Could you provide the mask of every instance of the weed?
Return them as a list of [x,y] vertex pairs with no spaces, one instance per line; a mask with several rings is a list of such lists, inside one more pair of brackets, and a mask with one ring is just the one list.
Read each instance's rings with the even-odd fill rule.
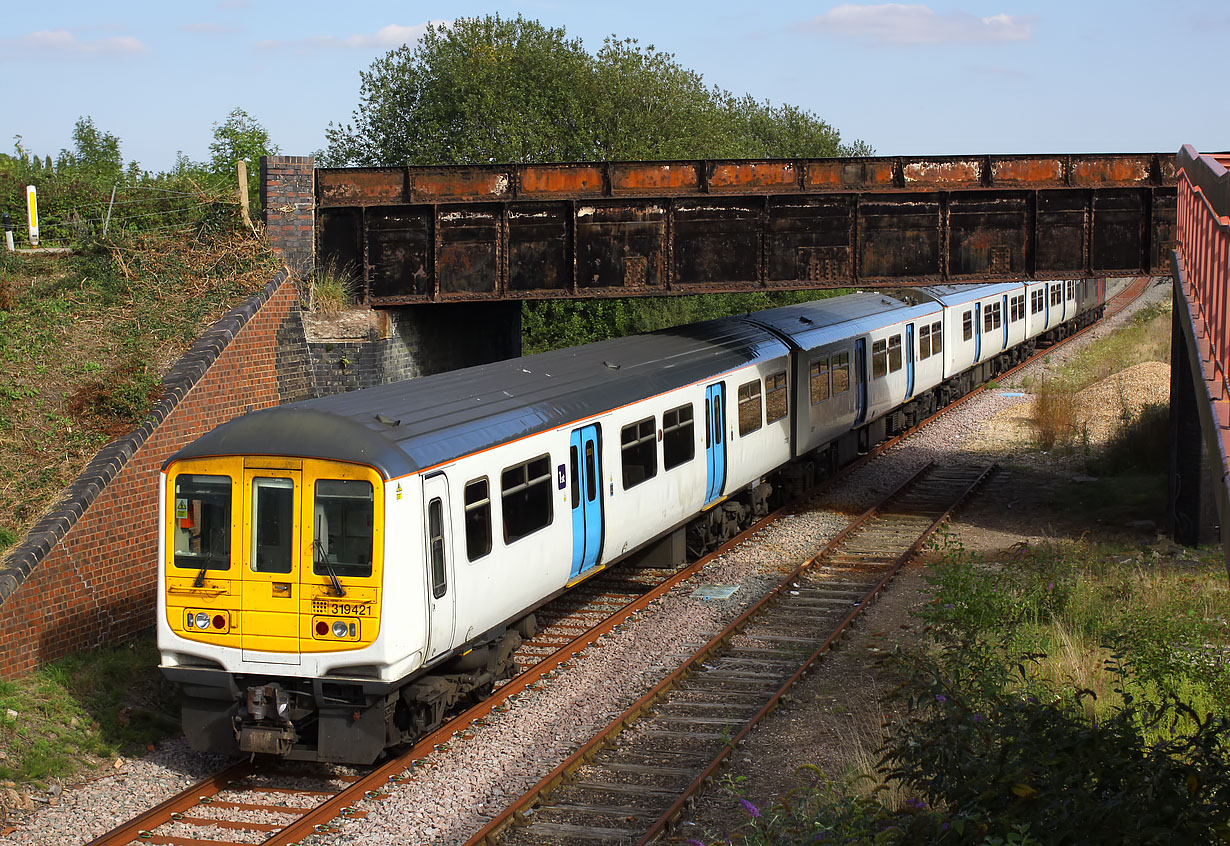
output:
[[1070,386],[1053,378],[1040,380],[1034,389],[1035,397],[1032,419],[1035,430],[1035,440],[1038,447],[1044,450],[1050,450],[1056,447],[1070,444],[1078,432],[1076,412],[1074,402],[1074,392]]
[[309,310],[325,315],[335,315],[354,305],[354,294],[357,278],[355,269],[352,265],[340,266],[332,262],[326,262],[318,268],[310,283],[309,302]]

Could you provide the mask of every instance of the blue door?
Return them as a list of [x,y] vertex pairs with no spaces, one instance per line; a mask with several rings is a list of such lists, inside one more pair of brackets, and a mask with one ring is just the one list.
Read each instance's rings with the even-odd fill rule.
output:
[[856,339],[855,350],[856,413],[855,425],[860,425],[866,420],[868,399],[867,392],[866,343],[866,338]]
[[973,324],[975,347],[974,361],[977,362],[981,356],[981,335],[982,331],[981,310],[981,303],[975,303],[974,307]]
[[705,504],[709,504],[721,496],[724,488],[726,473],[726,456],[724,384],[720,382],[706,387],[706,418],[707,440],[706,452],[707,472],[707,489]]
[[905,395],[907,399],[913,396],[915,375],[914,364],[914,336],[915,324],[911,323],[906,325],[906,362],[907,380],[906,393]]
[[595,566],[601,556],[603,540],[602,476],[599,443],[599,427],[595,423],[571,432],[570,459],[573,533],[573,554],[571,577],[575,577]]
[[1006,350],[1008,345],[1009,323],[1009,297],[1005,294],[1002,299],[1002,310],[1003,342],[1000,350]]

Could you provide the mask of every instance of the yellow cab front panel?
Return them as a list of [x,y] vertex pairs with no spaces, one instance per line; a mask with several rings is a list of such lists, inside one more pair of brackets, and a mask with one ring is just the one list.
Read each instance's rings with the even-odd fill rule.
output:
[[378,472],[366,466],[324,460],[226,456],[179,461],[167,468],[166,608],[170,628],[184,638],[243,650],[245,658],[295,665],[302,652],[350,651],[369,645],[378,637],[383,540],[383,490]]

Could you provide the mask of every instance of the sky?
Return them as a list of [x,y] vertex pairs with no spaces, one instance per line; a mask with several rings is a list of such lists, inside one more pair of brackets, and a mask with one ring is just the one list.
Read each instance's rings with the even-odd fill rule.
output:
[[347,122],[359,101],[359,72],[398,45],[416,41],[426,24],[494,13],[513,18],[518,13],[579,38],[592,53],[607,36],[632,37],[675,55],[680,63],[732,93],[807,108],[839,130],[844,140],[863,139],[881,155],[914,155],[1111,152],[1176,152],[1185,142],[1204,152],[1230,150],[1230,111],[1220,99],[1230,27],[1230,5],[1223,0],[1007,0],[910,3],[833,3],[784,0],[683,2],[679,0],[452,2],[192,0],[6,2],[0,18],[0,67],[5,103],[0,108],[0,152],[13,152],[15,135],[29,152],[54,156],[71,145],[72,125],[83,115],[120,139],[123,158],[155,171],[169,169],[180,152],[196,161],[206,160],[213,128],[238,106],[261,123],[285,155],[308,155],[324,147],[327,124]]

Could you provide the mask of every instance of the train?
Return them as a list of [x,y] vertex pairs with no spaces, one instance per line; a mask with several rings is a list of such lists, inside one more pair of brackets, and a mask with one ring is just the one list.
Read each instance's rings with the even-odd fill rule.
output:
[[157,633],[161,672],[182,689],[182,726],[192,748],[364,765],[438,727],[457,709],[480,700],[517,671],[513,652],[536,631],[535,610],[613,564],[670,567],[718,546],[787,498],[1056,340],[1098,319],[1105,305],[1105,280],[1084,279],[861,292],[585,345],[249,412],[206,433],[168,458],[161,472]]

